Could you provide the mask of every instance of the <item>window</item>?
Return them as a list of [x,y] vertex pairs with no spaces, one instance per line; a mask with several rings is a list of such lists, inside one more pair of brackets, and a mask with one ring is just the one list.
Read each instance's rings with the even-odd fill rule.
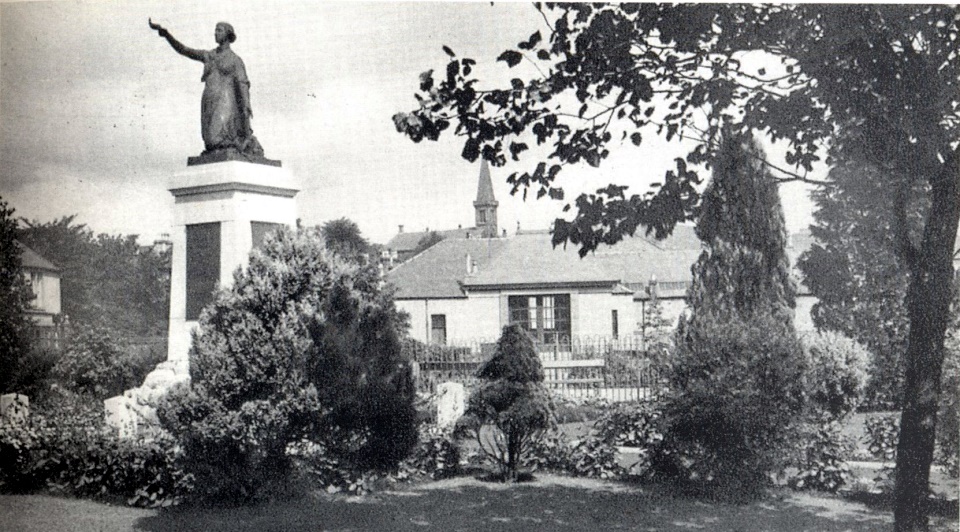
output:
[[442,314],[433,314],[431,317],[431,335],[430,339],[432,344],[442,345],[446,345],[446,317]]
[[481,209],[477,210],[478,224],[484,224],[487,222],[486,217],[486,211]]
[[618,339],[619,334],[618,311],[615,309],[611,311],[612,323],[612,335],[613,339]]
[[30,272],[30,286],[35,297],[30,301],[29,305],[33,308],[43,308],[43,274],[36,272]]
[[554,294],[552,295],[512,296],[508,297],[509,319],[511,324],[515,323],[520,325],[534,336],[536,340],[542,344],[568,344],[570,339],[570,294]]

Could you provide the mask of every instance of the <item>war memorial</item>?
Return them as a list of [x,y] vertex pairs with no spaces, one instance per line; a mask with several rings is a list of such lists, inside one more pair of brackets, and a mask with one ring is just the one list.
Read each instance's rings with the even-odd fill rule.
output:
[[243,61],[229,48],[236,36],[231,24],[220,22],[215,27],[216,50],[198,50],[185,47],[164,28],[150,21],[150,25],[179,54],[202,63],[204,87],[201,104],[201,129],[205,149],[197,156],[188,157],[184,168],[172,169],[167,188],[174,198],[170,307],[167,360],[146,376],[144,384],[105,401],[105,414],[108,423],[126,436],[134,435],[142,424],[156,424],[155,403],[174,385],[189,380],[189,353],[192,333],[202,310],[212,299],[217,288],[230,285],[234,271],[245,265],[250,252],[271,230],[283,225],[294,227],[297,217],[295,197],[299,191],[296,181],[278,160],[267,159],[252,130],[249,85]]

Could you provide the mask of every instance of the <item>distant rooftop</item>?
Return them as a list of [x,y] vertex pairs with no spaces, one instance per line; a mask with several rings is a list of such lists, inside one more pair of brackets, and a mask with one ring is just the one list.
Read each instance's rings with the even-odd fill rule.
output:
[[[396,298],[402,299],[464,298],[467,292],[510,289],[581,287],[609,288],[620,293],[633,292],[639,298],[647,298],[646,289],[652,279],[657,281],[661,297],[683,297],[691,278],[691,267],[701,253],[701,242],[697,239],[692,226],[678,225],[670,237],[662,241],[640,235],[627,238],[613,246],[602,245],[581,259],[576,245],[553,247],[549,231],[525,231],[509,237],[490,239],[449,237],[388,273],[387,280],[397,288]],[[813,243],[808,234],[792,235],[787,252],[793,266],[798,256]]]
[[23,268],[29,270],[39,270],[53,272],[58,272],[61,270],[52,263],[22,243],[23,242],[16,241],[21,249],[21,257]]

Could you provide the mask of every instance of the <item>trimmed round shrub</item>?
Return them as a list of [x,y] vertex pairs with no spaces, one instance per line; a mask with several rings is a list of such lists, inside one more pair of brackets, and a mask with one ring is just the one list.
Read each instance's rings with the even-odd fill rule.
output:
[[294,465],[287,447],[298,442],[310,442],[340,468],[356,472],[392,470],[417,442],[415,395],[410,365],[401,355],[398,331],[401,320],[388,293],[382,292],[376,267],[344,259],[327,250],[316,229],[280,230],[251,254],[248,268],[235,272],[232,288],[219,292],[214,303],[204,310],[190,351],[191,384],[173,390],[157,409],[162,425],[173,433],[185,450],[185,468],[196,477],[199,495],[220,502],[241,503],[285,490]]
[[836,332],[826,331],[803,338],[803,344],[808,370],[806,377],[808,398],[814,414],[827,416],[833,419],[840,419],[853,412],[862,401],[867,379],[867,368],[870,355],[867,349],[856,341]]

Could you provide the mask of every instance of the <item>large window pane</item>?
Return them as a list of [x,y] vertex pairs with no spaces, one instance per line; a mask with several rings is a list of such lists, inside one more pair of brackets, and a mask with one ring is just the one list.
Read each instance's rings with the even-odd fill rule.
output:
[[565,343],[569,341],[571,328],[570,319],[570,294],[553,294],[549,295],[517,296],[508,296],[508,307],[510,323],[518,324],[533,335],[539,342],[547,344]]

